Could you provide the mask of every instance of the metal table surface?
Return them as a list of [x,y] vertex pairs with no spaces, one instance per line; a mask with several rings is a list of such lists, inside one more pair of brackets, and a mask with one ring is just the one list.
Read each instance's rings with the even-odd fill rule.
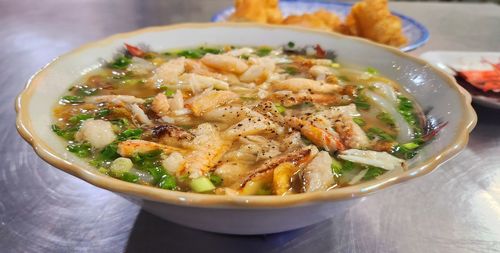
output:
[[[202,232],[179,226],[153,216],[115,194],[97,188],[49,166],[36,156],[31,147],[18,136],[15,127],[14,97],[20,92],[29,76],[51,59],[84,43],[116,33],[147,26],[190,21],[208,21],[213,12],[231,4],[230,0],[221,1],[207,0],[146,1],[134,0],[87,1],[65,0],[42,1],[28,0],[5,1],[0,0],[0,47],[2,51],[0,58],[0,252],[150,252],[157,251],[184,252],[452,252],[500,252],[500,111],[475,106],[480,120],[472,134],[469,145],[463,152],[431,174],[391,188],[365,198],[346,213],[338,214],[326,222],[299,230],[279,234],[255,236],[232,236]],[[500,7],[492,4],[409,3],[399,2],[391,4],[392,8],[423,22],[430,30],[431,38],[428,44],[414,53],[419,53],[431,49],[500,51]]]

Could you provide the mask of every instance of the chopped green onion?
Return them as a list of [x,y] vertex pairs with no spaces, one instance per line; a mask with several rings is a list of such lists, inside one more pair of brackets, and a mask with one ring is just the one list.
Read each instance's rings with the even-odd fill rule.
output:
[[119,69],[125,69],[131,62],[131,58],[127,56],[123,55],[118,57],[110,64],[111,69],[112,68]]
[[381,139],[382,140],[390,141],[394,141],[395,140],[395,136],[393,136],[387,133],[381,129],[379,128],[373,127],[369,129],[368,128],[367,136],[371,139],[373,139],[377,137]]
[[337,78],[342,81],[347,82],[351,80],[346,76],[338,76]]
[[[143,166],[145,165],[141,166],[146,168],[144,169],[147,170],[151,176],[152,176],[155,183],[159,183],[164,178],[166,174],[165,169],[161,166],[153,166],[149,165]],[[149,164],[147,163],[142,163],[145,164]]]
[[246,60],[247,60],[251,57],[248,55],[241,55],[240,58]]
[[342,172],[346,172],[351,171],[354,167],[354,163],[350,161],[344,161],[342,164]]
[[343,168],[342,163],[335,159],[332,159],[332,161],[331,168],[333,173],[337,175],[343,174],[342,173],[342,169],[343,171],[342,166]]
[[363,175],[363,180],[370,180],[375,178],[383,174],[384,174],[385,170],[384,169],[372,166],[368,166],[368,170],[364,176]]
[[295,47],[295,43],[291,41],[290,40],[287,44],[288,47],[290,48],[294,48]]
[[52,131],[57,134],[57,135],[62,137],[67,140],[73,140],[76,132],[77,132],[77,129],[75,128],[66,129],[62,129],[58,126],[54,124],[54,125],[51,126]]
[[118,147],[118,144],[115,142],[112,143],[106,146],[101,150],[100,155],[104,160],[112,160],[118,157],[119,157],[119,155],[117,151]]
[[197,59],[202,58],[205,54],[209,53],[214,54],[219,54],[223,52],[222,50],[214,48],[209,48],[199,47],[201,48],[193,49],[183,50],[176,53],[177,56],[182,56],[191,59]]
[[357,125],[362,126],[366,125],[366,123],[364,119],[360,117],[353,117],[353,120]]
[[72,96],[68,95],[70,96],[63,96],[60,101],[60,102],[64,104],[68,104],[83,103],[83,97],[79,96]]
[[122,118],[118,119],[110,120],[110,121],[112,124],[120,129],[122,129],[126,128],[129,124],[128,120],[125,118]]
[[167,86],[162,86],[161,89],[165,91],[164,92],[165,96],[170,97],[172,97],[176,92],[177,91],[172,89],[165,87]]
[[118,135],[117,139],[121,141],[133,139],[140,139],[141,134],[142,136],[143,130],[141,129],[129,129],[124,131]]
[[77,89],[76,93],[81,96],[90,96],[96,94],[98,90],[99,89],[91,87],[83,86],[78,86]]
[[128,158],[121,157],[117,158],[111,163],[110,170],[116,177],[121,177],[125,172],[129,172],[132,169],[133,165],[132,161]]
[[394,118],[389,113],[385,112],[379,112],[381,113],[377,114],[376,118],[388,125],[392,127],[396,127],[395,126]]
[[368,67],[367,69],[366,67],[366,72],[373,75],[377,75],[379,72],[378,70],[372,67]]
[[107,108],[104,108],[99,110],[95,113],[95,117],[98,118],[102,118],[110,114],[111,112],[111,110]]
[[276,110],[281,114],[284,114],[286,110],[286,109],[283,105],[276,103],[275,106]]
[[137,183],[139,180],[139,176],[133,173],[128,172],[124,172],[121,177],[121,180],[132,183]]
[[192,180],[190,184],[191,189],[195,192],[201,193],[202,192],[206,192],[214,190],[215,188],[214,184],[206,177],[199,177],[197,178]]
[[78,123],[82,121],[86,121],[85,120],[93,118],[93,115],[89,114],[79,114],[74,116],[73,116],[69,118],[69,122],[75,124],[73,123]]
[[412,150],[418,148],[420,145],[416,143],[412,142],[410,142],[408,143],[402,144],[401,146],[407,149]]
[[165,174],[158,184],[158,187],[163,188],[161,189],[173,190],[177,187],[177,183],[176,182],[175,177],[172,176],[168,174]]
[[366,97],[362,95],[359,95],[355,98],[354,102],[357,108],[357,109],[364,110],[369,110],[371,106],[370,105]]
[[298,69],[294,67],[290,66],[287,66],[287,68],[286,66],[284,70],[287,74],[292,75],[297,75],[295,74],[299,73]]
[[272,48],[266,47],[261,47],[256,50],[256,55],[258,55],[260,57],[266,56],[270,54],[272,50]]
[[79,157],[87,157],[91,155],[91,145],[87,143],[83,143],[79,144],[71,144],[67,146],[67,150],[73,153]]
[[210,181],[216,186],[220,186],[222,184],[223,180],[221,177],[216,174],[212,173],[208,177]]

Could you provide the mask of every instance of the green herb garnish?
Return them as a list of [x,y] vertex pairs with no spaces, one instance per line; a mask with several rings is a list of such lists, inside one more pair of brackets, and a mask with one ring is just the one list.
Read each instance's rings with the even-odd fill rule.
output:
[[370,105],[368,102],[367,98],[363,95],[359,94],[355,99],[354,102],[357,108],[357,109],[364,110],[369,110],[371,106]]
[[266,56],[270,54],[272,50],[272,48],[266,47],[261,47],[257,49],[255,53],[260,57]]
[[124,172],[120,179],[124,181],[125,181],[133,183],[137,183],[139,180],[139,176],[130,172]]
[[105,108],[98,110],[95,114],[94,116],[97,118],[102,118],[110,114],[111,114],[111,110],[107,108]]
[[131,61],[131,57],[124,55],[122,55],[118,57],[109,65],[111,68],[120,69],[125,69],[129,64],[130,66]]
[[363,118],[359,117],[353,117],[353,121],[358,125],[361,126],[365,126],[366,124],[365,120]]
[[363,175],[363,180],[370,180],[375,178],[383,174],[384,174],[385,170],[384,169],[372,166],[368,166],[368,170],[364,176]]
[[219,54],[223,52],[223,50],[215,48],[211,48],[199,47],[201,48],[193,49],[183,50],[176,53],[177,56],[182,56],[191,59],[197,59],[201,58],[208,53],[213,54]]
[[159,180],[158,187],[159,187],[163,189],[172,190],[174,190],[177,186],[176,180],[174,176],[171,175],[166,173],[160,181]]
[[143,131],[142,129],[129,129],[124,131],[118,135],[117,139],[121,141],[133,139],[140,139],[141,135],[142,135]]
[[62,129],[58,126],[54,124],[54,125],[51,126],[52,131],[57,134],[57,135],[62,137],[67,140],[74,140],[74,137],[79,128],[75,127],[70,127],[66,129]]
[[78,86],[76,90],[77,95],[82,96],[88,96],[95,95],[98,91],[98,89],[96,88],[84,86]]
[[91,154],[91,145],[88,143],[83,143],[79,144],[71,144],[67,146],[67,150],[73,153],[79,157],[89,157]]
[[211,182],[217,187],[221,185],[222,185],[223,179],[219,176],[217,174],[211,173],[208,177]]
[[68,104],[83,103],[83,97],[79,96],[73,96],[69,95],[67,96],[63,96],[60,100],[60,102],[64,104]]
[[373,128],[369,128],[367,132],[367,136],[371,139],[377,138],[377,137],[382,140],[390,141],[394,141],[396,137],[391,135],[387,133],[381,129],[380,128],[372,127]]
[[287,74],[292,75],[297,75],[295,74],[299,73],[299,70],[297,68],[290,66],[288,66],[284,68],[284,70]]
[[366,72],[370,74],[375,75],[379,74],[379,71],[376,69],[372,67],[368,67],[367,69],[366,67]]
[[388,125],[388,126],[395,127],[395,125],[394,118],[389,113],[385,112],[379,112],[381,113],[377,114],[376,118]]
[[285,107],[282,105],[278,103],[276,103],[274,104],[276,109],[280,114],[284,114],[286,111],[286,107]]
[[92,119],[94,116],[90,114],[77,114],[79,115],[75,115],[69,118],[69,122],[74,124],[79,122],[84,121],[88,119]]

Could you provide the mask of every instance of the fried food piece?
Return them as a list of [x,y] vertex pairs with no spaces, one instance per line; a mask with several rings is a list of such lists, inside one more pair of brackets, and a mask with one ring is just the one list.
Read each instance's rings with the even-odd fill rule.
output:
[[276,24],[281,23],[282,19],[281,11],[279,8],[279,0],[235,0],[235,11],[229,19],[230,21],[245,22],[272,23]]
[[292,15],[288,16],[284,21],[283,19],[283,24],[290,25],[294,25],[330,31],[341,31],[341,26],[342,24],[340,18],[336,15],[324,9],[321,9],[311,14],[296,15]]
[[352,8],[350,13],[347,17],[343,29],[343,33],[350,35],[362,37],[384,44],[394,46],[400,46],[407,43],[407,39],[404,35],[402,29],[402,23],[399,18],[391,14],[388,8],[388,0],[366,0],[356,3]]

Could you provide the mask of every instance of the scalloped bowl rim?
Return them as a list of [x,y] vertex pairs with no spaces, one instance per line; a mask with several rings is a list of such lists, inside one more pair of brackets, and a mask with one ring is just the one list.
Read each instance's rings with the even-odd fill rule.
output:
[[[345,36],[322,31],[297,27],[261,24],[239,23],[228,23],[188,23],[165,26],[150,27],[124,33],[116,34],[101,40],[89,43],[52,60],[29,79],[25,88],[17,97],[15,106],[17,114],[16,125],[19,133],[33,148],[41,158],[53,166],[101,188],[116,192],[154,201],[178,205],[184,205],[208,208],[230,207],[237,208],[266,208],[287,207],[332,201],[343,200],[367,195],[404,181],[429,173],[464,149],[468,141],[469,134],[477,123],[477,117],[471,105],[471,96],[450,77],[439,69],[429,65],[426,61],[404,53],[394,48],[378,44],[364,39]],[[38,85],[43,82],[46,71],[54,62],[63,60],[67,56],[72,55],[89,48],[97,47],[115,40],[134,36],[148,32],[156,32],[186,28],[209,28],[212,27],[253,27],[269,29],[283,29],[294,30],[306,33],[319,33],[351,40],[358,40],[370,46],[385,50],[423,65],[428,66],[434,72],[440,74],[449,87],[461,95],[461,104],[465,110],[465,114],[461,122],[461,129],[455,134],[453,142],[445,148],[443,152],[427,160],[418,166],[388,178],[371,180],[361,184],[336,189],[328,191],[296,194],[283,196],[251,196],[213,195],[165,190],[153,187],[129,183],[86,169],[67,161],[59,155],[46,143],[32,131],[33,127],[32,123],[28,116],[28,105],[33,93]]]

